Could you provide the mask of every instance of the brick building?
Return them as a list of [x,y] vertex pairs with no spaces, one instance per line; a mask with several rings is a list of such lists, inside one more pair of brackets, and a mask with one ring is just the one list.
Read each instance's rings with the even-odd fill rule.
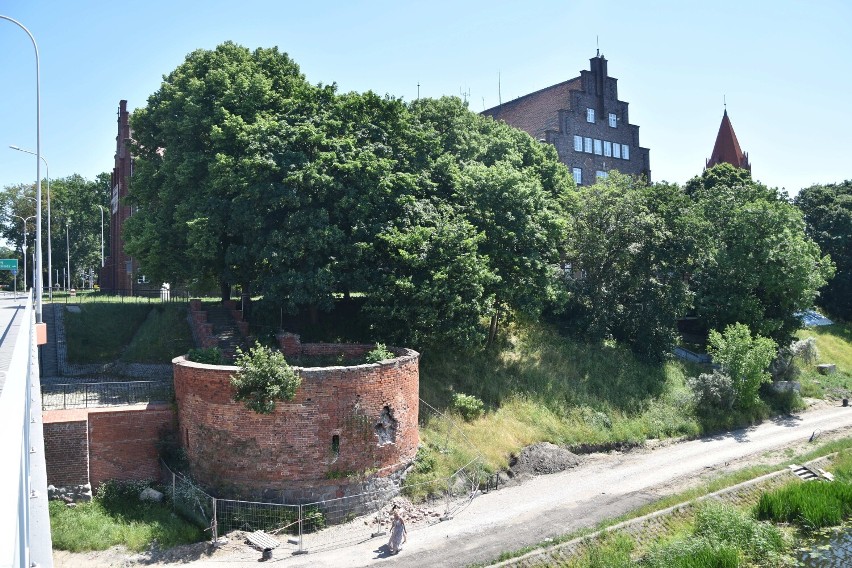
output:
[[735,167],[747,170],[751,173],[751,166],[748,159],[748,154],[742,151],[730,120],[725,109],[711,156],[706,162],[705,169],[710,168],[720,163],[729,163]]
[[590,62],[590,70],[581,71],[580,76],[501,104],[482,113],[527,132],[534,138],[555,145],[560,160],[570,168],[577,183],[581,185],[593,184],[597,176],[604,176],[613,169],[626,174],[643,175],[650,181],[649,149],[639,146],[639,127],[629,123],[627,102],[618,100],[617,79],[608,76],[606,59],[598,53]]
[[118,131],[116,139],[115,165],[111,175],[111,183],[112,191],[110,207],[109,238],[110,249],[100,273],[99,283],[101,288],[108,291],[120,291],[132,294],[136,284],[134,277],[138,271],[138,265],[124,250],[122,231],[125,220],[132,214],[131,207],[126,204],[132,170],[132,159],[130,151],[130,143],[131,135],[126,100],[121,100],[118,110]]

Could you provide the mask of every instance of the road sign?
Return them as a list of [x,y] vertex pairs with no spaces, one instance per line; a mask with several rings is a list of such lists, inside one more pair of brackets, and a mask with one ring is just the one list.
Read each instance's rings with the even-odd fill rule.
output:
[[0,270],[17,270],[18,266],[18,259],[0,259]]

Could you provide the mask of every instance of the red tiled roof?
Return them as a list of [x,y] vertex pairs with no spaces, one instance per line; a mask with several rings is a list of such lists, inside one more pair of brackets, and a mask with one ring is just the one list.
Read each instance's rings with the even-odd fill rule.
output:
[[501,120],[517,128],[524,130],[537,139],[543,138],[546,130],[558,130],[559,110],[570,109],[570,91],[582,89],[580,76],[566,81],[523,96],[482,112],[483,115],[490,116],[497,120]]
[[725,109],[719,130],[711,156],[704,167],[709,168],[720,163],[728,163],[736,167],[751,170],[747,155],[742,152],[730,120]]

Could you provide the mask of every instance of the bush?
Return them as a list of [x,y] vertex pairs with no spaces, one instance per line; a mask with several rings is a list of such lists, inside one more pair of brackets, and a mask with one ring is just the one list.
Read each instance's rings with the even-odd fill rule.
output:
[[484,402],[475,396],[461,393],[457,393],[453,395],[452,408],[457,411],[463,417],[465,421],[471,421],[484,415]]
[[235,389],[235,400],[244,402],[247,409],[263,414],[274,412],[276,400],[292,400],[301,382],[301,378],[286,361],[283,354],[257,343],[247,353],[238,348],[236,363],[240,368],[236,375],[231,375],[231,382]]
[[735,395],[734,406],[746,410],[756,407],[760,401],[758,395],[760,384],[771,381],[771,376],[766,370],[775,356],[776,350],[775,342],[759,335],[752,337],[748,327],[740,322],[726,327],[723,333],[714,330],[710,330],[708,351],[724,373],[730,377]]
[[[642,566],[657,568],[693,568],[702,567],[723,568],[747,565],[784,565],[782,554],[786,546],[783,534],[778,528],[768,523],[758,521],[747,514],[728,504],[708,502],[696,511],[693,534],[683,539],[667,543],[652,550],[641,562]],[[746,563],[746,558],[752,562]]]
[[395,355],[387,349],[386,345],[382,343],[376,343],[375,348],[367,353],[364,360],[368,363],[378,363],[385,360],[393,359]]
[[731,410],[735,400],[735,394],[731,378],[717,369],[710,373],[704,373],[686,380],[694,395],[696,407],[699,411],[706,412],[718,409]]
[[217,347],[209,347],[211,348],[190,349],[187,355],[187,359],[194,362],[215,365],[221,365],[224,360],[221,350]]

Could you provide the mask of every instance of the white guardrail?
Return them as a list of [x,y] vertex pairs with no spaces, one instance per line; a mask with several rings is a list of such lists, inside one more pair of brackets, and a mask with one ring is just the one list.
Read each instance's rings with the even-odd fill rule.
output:
[[[46,528],[42,516],[47,513],[45,488],[36,487],[44,483],[44,460],[43,441],[40,430],[31,439],[31,426],[41,428],[40,403],[33,404],[32,387],[39,384],[32,299],[25,301],[4,299],[0,308],[6,308],[4,316],[0,318],[0,373],[4,373],[0,398],[0,423],[2,430],[0,437],[0,537],[0,567],[29,567],[52,565],[51,556],[36,561],[36,557],[45,554],[32,555],[33,548],[42,548],[46,538],[48,548],[50,542],[49,521]],[[32,516],[34,506],[43,508],[35,520]],[[41,465],[33,471],[32,460],[41,458]],[[38,534],[31,534],[34,523]],[[33,407],[38,416],[32,416]],[[37,481],[33,484],[34,473]]]

